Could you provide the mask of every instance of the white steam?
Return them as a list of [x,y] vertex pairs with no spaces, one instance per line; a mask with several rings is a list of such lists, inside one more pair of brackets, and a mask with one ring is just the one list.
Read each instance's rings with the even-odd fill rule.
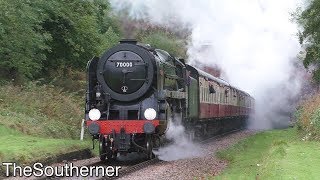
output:
[[171,161],[181,159],[191,158],[201,156],[202,154],[201,148],[196,144],[190,140],[186,132],[185,133],[185,129],[181,123],[181,119],[176,118],[173,120],[169,119],[169,126],[168,131],[167,131],[165,136],[170,142],[170,144],[164,147],[162,147],[158,150],[153,153],[160,159],[166,161]]
[[131,18],[147,21],[151,23],[176,28],[178,23],[184,27],[188,27],[192,33],[188,45],[188,59],[191,64],[196,60],[208,65],[218,65],[223,71],[222,77],[232,84],[246,91],[255,97],[256,101],[256,116],[252,121],[251,125],[255,128],[272,128],[279,125],[281,126],[287,124],[288,120],[288,116],[285,112],[290,111],[292,100],[299,93],[301,84],[294,63],[300,48],[296,35],[297,31],[296,25],[290,21],[290,13],[294,11],[298,5],[297,0],[244,0],[240,1],[236,0],[202,0],[198,1],[194,0],[110,0],[113,7],[116,11],[126,10]]

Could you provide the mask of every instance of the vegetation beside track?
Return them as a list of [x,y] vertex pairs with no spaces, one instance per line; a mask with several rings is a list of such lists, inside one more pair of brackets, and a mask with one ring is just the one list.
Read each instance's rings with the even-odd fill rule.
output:
[[34,82],[30,82],[25,85],[19,86],[15,86],[9,83],[5,85],[0,86],[0,124],[7,128],[14,129],[28,135],[49,138],[79,138],[80,132],[81,120],[83,117],[83,99],[75,95],[75,94],[63,92],[62,89],[57,88],[52,85],[38,85]]
[[217,153],[218,157],[227,160],[229,163],[228,168],[220,175],[213,179],[315,179],[320,176],[319,165],[320,167],[320,142],[316,141],[308,141],[302,138],[301,135],[296,128],[291,128],[289,129],[268,131],[259,133],[239,142],[233,146],[225,150],[223,150]]
[[39,82],[30,82],[23,85],[18,86],[11,83],[3,83],[0,87],[0,162],[16,162],[20,164],[28,164],[36,161],[54,157],[71,152],[87,149],[92,147],[91,142],[88,138],[84,141],[79,141],[81,121],[83,117],[83,99],[75,93],[69,93],[60,88],[56,87],[51,83],[44,85]]
[[320,94],[315,94],[315,95],[306,100],[301,103],[298,109],[295,114],[296,123],[297,129],[304,140],[315,140],[320,141]]
[[[152,27],[146,23],[136,27],[137,22],[133,20],[126,21],[124,16],[118,16],[111,12],[111,7],[108,1],[95,0],[91,1],[76,0],[72,1],[65,1],[53,0],[49,2],[40,0],[29,1],[17,0],[6,0],[0,2],[0,12],[4,12],[0,18],[0,124],[1,132],[0,161],[8,161],[12,160],[23,163],[29,162],[41,155],[55,155],[67,152],[71,149],[91,148],[90,139],[83,143],[76,139],[80,137],[81,121],[84,115],[84,103],[86,72],[86,62],[94,56],[100,56],[109,48],[118,43],[121,38],[126,38],[125,34],[132,33],[133,37],[142,42],[151,44],[169,51],[179,56],[185,56],[185,42],[181,36],[171,33],[169,29],[158,27]],[[23,147],[27,145],[33,148]],[[130,27],[127,31],[125,27]]]
[[20,164],[28,164],[54,156],[67,153],[85,149],[91,147],[88,141],[82,141],[69,139],[47,138],[38,137],[27,135],[13,129],[8,128],[0,124],[0,162],[16,162]]
[[227,149],[217,153],[218,157],[227,160],[229,164],[228,168],[219,176],[214,179],[301,179],[318,179],[320,176],[319,166],[320,168],[320,94],[316,94],[301,102],[295,114],[295,128],[268,131],[259,133],[244,140]]

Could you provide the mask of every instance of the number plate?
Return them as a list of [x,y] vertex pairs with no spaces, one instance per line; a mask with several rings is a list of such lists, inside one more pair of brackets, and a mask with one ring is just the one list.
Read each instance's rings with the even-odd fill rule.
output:
[[127,62],[123,61],[125,62],[115,62],[115,66],[118,68],[134,67],[132,66],[134,66],[133,62]]

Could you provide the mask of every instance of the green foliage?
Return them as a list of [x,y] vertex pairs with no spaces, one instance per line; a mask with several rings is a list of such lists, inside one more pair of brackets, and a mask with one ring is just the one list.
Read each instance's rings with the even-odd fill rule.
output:
[[19,164],[28,164],[33,163],[40,160],[44,160],[49,157],[54,157],[57,155],[84,149],[90,147],[90,141],[86,141],[80,142],[79,140],[61,139],[54,139],[34,137],[25,135],[19,132],[1,125],[0,126],[0,142],[1,140],[0,149],[0,162],[16,162]]
[[[121,36],[119,18],[111,14],[110,3],[106,0],[53,0],[49,1],[43,0],[1,0],[0,6],[0,82],[4,79],[13,79],[22,81],[26,79],[33,79],[53,77],[58,73],[64,72],[68,72],[70,68],[74,70],[85,70],[86,62],[94,56],[99,56],[107,49],[118,43]],[[176,35],[169,31],[161,28],[155,28],[153,29],[137,30],[137,39],[144,43],[148,43],[154,47],[166,50],[176,56],[180,56],[185,57],[186,53],[185,42]],[[62,74],[63,77],[68,74]]]
[[98,48],[102,40],[102,35],[99,31],[101,27],[99,26],[95,11],[94,4],[88,1],[49,1],[49,3],[46,1],[45,7],[42,3],[38,6],[44,7],[46,13],[49,17],[43,21],[42,25],[47,32],[52,36],[52,40],[48,42],[51,49],[47,52],[49,60],[45,62],[45,67],[56,69],[63,67],[68,67],[81,68],[85,67],[87,61],[94,55],[98,55]]
[[293,117],[294,115],[294,119],[296,123],[297,124],[295,124],[297,128],[297,130],[302,130],[303,126],[302,128],[301,120],[303,111],[303,108],[302,107],[298,107],[296,111],[294,112]]
[[320,175],[318,169],[320,165],[320,152],[319,150],[320,142],[312,141],[303,141],[299,136],[295,128],[290,129],[275,130],[259,133],[241,141],[233,146],[227,149],[218,152],[218,156],[223,159],[228,160],[229,163],[227,168],[218,176],[208,178],[210,179],[317,179]]
[[101,49],[100,47],[99,52],[103,53],[106,49],[108,49],[117,44],[120,40],[121,39],[119,35],[114,31],[112,27],[109,27],[107,31],[103,34],[103,38],[101,39],[103,39]]
[[153,31],[146,31],[148,32],[138,34],[138,38],[141,42],[149,44],[154,47],[157,48],[162,49],[170,53],[175,56],[185,57],[186,55],[186,48],[184,42],[172,34],[164,32],[165,31],[155,30]]
[[49,50],[49,46],[45,43],[50,39],[50,35],[45,32],[39,33],[44,29],[39,25],[44,18],[40,16],[41,12],[37,12],[30,6],[30,2],[22,0],[2,0],[0,3],[0,70],[3,71],[2,75],[15,76],[18,74],[22,74],[27,77],[31,78],[43,68],[42,63],[46,58],[45,50]]
[[81,71],[75,70],[71,68],[66,68],[62,70],[58,70],[55,72],[50,74],[54,77],[54,78],[49,81],[46,79],[42,78],[38,80],[39,84],[48,85],[61,88],[62,91],[72,93],[80,96],[81,98],[85,94],[86,84],[86,73],[85,71]]
[[83,99],[73,94],[64,92],[54,86],[42,85],[37,85],[31,82],[23,86],[15,86],[8,84],[0,87],[0,124],[4,125],[5,127],[14,129],[28,135],[45,137],[62,138],[79,138],[81,121],[83,117]]
[[[305,67],[309,67],[309,65],[314,65],[318,66],[320,63],[320,30],[319,32],[320,26],[320,1],[318,0],[310,0],[308,5],[307,8],[302,11],[300,7],[295,14],[295,19],[298,23],[303,29],[299,34],[300,43],[302,44],[306,44],[306,56],[304,60],[303,59],[303,63]],[[316,83],[320,83],[320,70],[316,69],[313,73],[313,76]]]
[[296,125],[299,132],[304,140],[320,140],[320,105],[319,107],[320,101],[320,95],[316,93],[312,98],[308,99],[302,103],[300,107],[295,114],[295,117],[297,121]]
[[76,0],[72,1],[64,0],[54,0],[50,1],[40,0],[27,1],[21,0],[3,0],[0,3],[0,67],[1,72],[0,76],[6,76],[9,78],[25,77],[31,79],[47,75],[59,69],[71,68],[78,69],[84,69],[88,60],[94,56],[99,55],[108,47],[116,43],[119,38],[120,29],[117,20],[109,14],[110,8],[108,1],[98,0]]
[[[80,126],[83,115],[83,99],[74,93],[68,93],[63,91],[50,83],[49,85],[37,85],[41,82],[29,82],[21,86],[14,86],[9,81],[0,86],[0,162],[14,162],[26,164],[32,163],[36,161],[41,161],[49,157],[54,159],[58,155],[74,151],[91,148],[91,142],[88,134],[86,134],[84,143],[79,141],[81,125]],[[73,79],[73,83],[77,82],[76,77],[83,76],[78,72],[68,72]],[[1,172],[0,177],[1,180]]]

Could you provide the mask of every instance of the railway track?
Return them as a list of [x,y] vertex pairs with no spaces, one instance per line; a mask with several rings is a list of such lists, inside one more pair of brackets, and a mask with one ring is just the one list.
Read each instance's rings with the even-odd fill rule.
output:
[[151,165],[157,164],[160,163],[165,163],[165,161],[162,161],[157,158],[155,158],[150,160],[144,161],[142,162],[129,167],[124,168],[120,169],[119,174],[119,176],[117,177],[105,177],[97,178],[98,180],[109,179],[117,179],[127,175],[134,172],[142,169]]
[[[140,170],[151,165],[153,165],[161,163],[167,163],[166,161],[162,161],[157,158],[156,158],[149,160],[130,166],[120,169],[118,177],[104,177],[96,178],[100,180],[107,179],[117,179],[139,170]],[[217,140],[226,136],[233,133],[243,130],[244,129],[238,129],[234,130],[217,135],[207,138],[199,142],[202,144],[206,144],[214,140]]]

